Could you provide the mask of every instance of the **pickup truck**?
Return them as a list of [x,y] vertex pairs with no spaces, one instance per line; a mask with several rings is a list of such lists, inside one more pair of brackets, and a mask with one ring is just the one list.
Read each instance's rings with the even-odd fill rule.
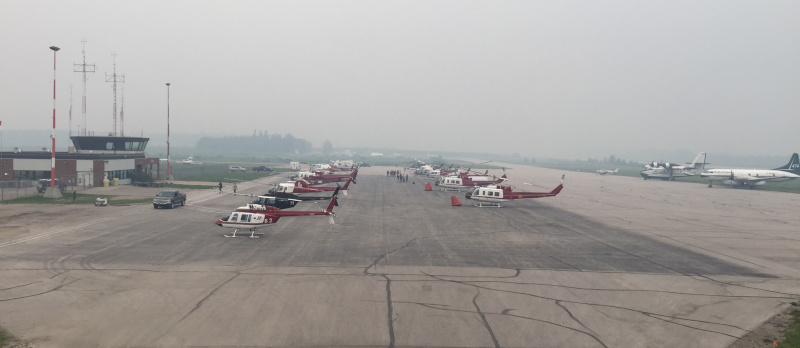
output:
[[229,166],[229,171],[232,172],[242,172],[242,173],[246,172],[246,169],[244,167],[238,166]]
[[254,172],[269,172],[273,171],[273,169],[269,167],[265,166],[259,166],[257,167],[252,168],[253,173]]
[[186,195],[181,193],[176,190],[165,190],[156,195],[154,199],[153,204],[154,208],[157,209],[161,207],[166,207],[173,208],[178,205],[183,206],[186,200]]

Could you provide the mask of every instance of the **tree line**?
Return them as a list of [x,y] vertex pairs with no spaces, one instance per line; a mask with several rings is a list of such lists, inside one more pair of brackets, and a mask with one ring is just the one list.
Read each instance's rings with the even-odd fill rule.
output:
[[210,155],[217,154],[229,154],[233,153],[241,155],[286,154],[307,153],[312,151],[312,143],[304,139],[296,138],[290,134],[283,135],[277,134],[268,134],[268,132],[263,130],[258,132],[254,131],[253,136],[238,136],[206,137],[200,138],[195,146],[195,151]]

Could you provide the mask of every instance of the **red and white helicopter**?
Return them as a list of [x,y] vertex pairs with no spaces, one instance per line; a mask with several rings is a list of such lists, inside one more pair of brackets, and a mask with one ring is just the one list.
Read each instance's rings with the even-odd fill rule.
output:
[[234,232],[230,235],[223,235],[227,237],[235,238],[237,233],[241,229],[246,229],[251,232],[251,238],[260,238],[256,235],[264,235],[257,232],[258,228],[267,225],[277,223],[281,217],[308,216],[327,215],[330,223],[334,223],[333,217],[336,215],[333,212],[333,207],[338,205],[336,197],[339,191],[335,191],[327,208],[321,211],[291,211],[283,210],[270,206],[251,204],[238,208],[215,221],[215,225],[226,228],[233,228]]
[[[502,207],[499,203],[522,199],[552,197],[558,195],[563,188],[563,180],[564,176],[562,174],[562,183],[549,192],[526,192],[520,191],[514,192],[510,185],[492,185],[481,187],[475,187],[469,192],[465,194],[466,198],[478,201],[474,206],[479,207],[489,206],[492,207]],[[487,201],[489,204],[482,204]]]
[[346,174],[327,174],[320,172],[298,172],[294,179],[297,180],[306,180],[310,184],[315,185],[333,182],[347,181],[349,178],[355,181],[358,173],[358,169],[356,169],[350,173]]
[[477,186],[494,185],[499,184],[508,179],[505,174],[498,178],[494,176],[479,176],[463,174],[461,175],[453,175],[440,178],[436,183],[436,186],[440,187],[442,191],[447,191],[454,190],[459,191],[465,188],[471,188]]
[[[289,197],[280,197],[265,195],[238,194],[233,194],[239,196],[245,196],[254,197],[253,200],[248,204],[253,205],[271,206],[280,209],[286,209],[294,207],[298,203],[302,201],[302,200]],[[329,197],[321,197],[320,200],[324,199]]]
[[337,187],[323,186],[311,186],[309,182],[305,180],[298,180],[294,182],[288,182],[276,184],[277,185],[268,191],[272,194],[281,193],[289,193],[298,194],[311,193],[335,191],[337,189],[343,190],[346,196],[349,185],[354,179],[350,178],[346,181],[345,186],[339,187],[337,183]]

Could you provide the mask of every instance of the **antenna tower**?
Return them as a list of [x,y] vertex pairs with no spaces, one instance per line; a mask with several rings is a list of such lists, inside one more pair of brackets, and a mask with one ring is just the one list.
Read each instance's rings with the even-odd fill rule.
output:
[[117,136],[117,83],[124,83],[125,75],[116,75],[116,53],[112,53],[113,61],[113,74],[111,75],[106,74],[106,82],[112,82],[112,87],[114,96],[113,111],[113,136]]
[[124,136],[124,87],[122,87],[121,90],[121,98],[120,117],[120,136]]
[[87,77],[86,73],[90,72],[94,73],[96,69],[95,64],[86,64],[85,51],[85,46],[86,42],[85,38],[82,42],[83,46],[82,50],[83,62],[82,64],[74,63],[74,72],[78,72],[82,73],[83,83],[82,105],[83,125],[80,134],[84,136],[88,135],[86,127],[86,87]]

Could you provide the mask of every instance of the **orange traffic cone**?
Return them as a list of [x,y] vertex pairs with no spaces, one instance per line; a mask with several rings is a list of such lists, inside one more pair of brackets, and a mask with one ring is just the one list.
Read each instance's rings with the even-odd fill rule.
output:
[[452,206],[461,206],[462,204],[457,198],[455,195],[452,195],[451,198],[451,202]]
[[425,187],[425,191],[432,191],[432,187],[430,183],[428,183],[430,182],[426,183]]

